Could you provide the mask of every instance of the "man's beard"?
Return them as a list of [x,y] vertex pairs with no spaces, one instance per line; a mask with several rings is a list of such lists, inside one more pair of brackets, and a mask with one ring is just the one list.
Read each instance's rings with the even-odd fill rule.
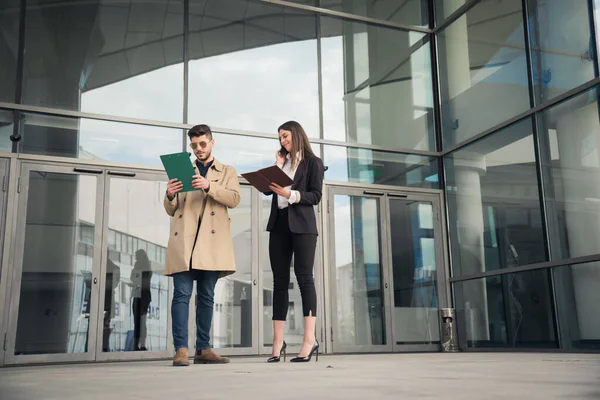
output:
[[198,155],[196,155],[198,161],[204,162],[210,158],[212,152],[207,152],[202,157]]

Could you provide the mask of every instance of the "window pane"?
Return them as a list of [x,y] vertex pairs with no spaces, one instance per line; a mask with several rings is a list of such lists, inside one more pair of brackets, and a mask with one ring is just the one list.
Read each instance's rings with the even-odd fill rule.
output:
[[514,348],[558,348],[554,325],[552,303],[550,296],[549,270],[534,270],[520,273],[497,276],[455,283],[454,287],[458,334],[461,348],[493,347]]
[[183,0],[172,0],[167,2],[116,0],[108,2],[90,2],[39,0],[27,2],[26,47],[24,65],[24,102],[28,104],[104,114],[180,122],[183,116]]
[[538,122],[540,133],[542,163],[545,180],[544,184],[553,259],[565,259],[599,253],[600,245],[600,128],[598,105],[598,89],[592,89],[568,101],[548,109],[539,115]]
[[532,31],[530,35],[532,50],[532,60],[537,103],[542,103],[590,80],[596,76],[595,69],[595,51],[592,46],[593,42],[590,38],[590,11],[587,0],[548,0],[541,2],[537,0],[529,0],[529,18]]
[[189,120],[199,124],[205,121],[215,127],[253,131],[277,134],[277,128],[287,120],[295,120],[301,123],[309,136],[319,137],[319,110],[316,23],[315,14],[263,3],[237,0],[190,0],[190,9]]
[[435,150],[431,77],[430,44],[423,33],[410,32],[337,19],[321,17],[322,42],[323,109],[324,135],[326,139],[410,149]]
[[252,263],[253,259],[252,250],[252,194],[253,188],[246,186],[242,186],[240,192],[242,202],[235,208],[228,211],[231,219],[231,234],[234,245],[234,252],[236,264],[236,273],[218,280],[215,289],[214,301],[217,306],[213,315],[212,338],[212,343],[215,348],[245,348],[252,347],[252,331],[253,307],[252,298],[253,284]]
[[216,132],[212,132],[215,143],[213,150],[214,156],[220,161],[235,168],[238,174],[254,171],[254,170],[275,164],[275,153],[280,147],[278,139],[274,139],[228,134]]
[[78,240],[82,229],[94,229],[96,220],[96,197],[97,177],[41,171],[32,171],[22,179],[28,179],[27,214],[25,224],[25,242],[24,246],[15,351],[16,355],[39,354],[82,353],[93,350],[88,341],[91,311],[99,304],[91,303],[92,277],[94,250],[94,235],[90,239],[92,244],[86,245]]
[[442,103],[442,119],[443,141],[446,147],[461,142],[517,115],[530,107],[521,0],[507,0],[500,2],[489,0],[484,0],[440,33],[439,37],[440,87]]
[[0,110],[0,152],[12,152],[12,143],[9,137],[13,134],[14,124],[14,119],[12,111],[4,110]]
[[[110,191],[108,221],[108,232],[124,232],[120,235],[123,246],[119,259],[109,256],[106,262],[106,282],[104,290],[104,309],[102,346],[103,352],[126,351],[157,351],[166,350],[168,345],[168,298],[169,278],[163,275],[165,265],[156,259],[156,248],[165,249],[168,243],[170,218],[164,211],[163,198],[166,188],[166,183],[156,181],[110,177]],[[148,250],[133,246],[133,237],[138,243],[143,240],[148,242]]]
[[325,146],[325,156],[324,163],[328,168],[325,172],[325,179],[337,181],[402,186],[408,186],[426,188],[439,188],[437,162],[435,158],[417,155],[409,155],[389,152],[375,151],[368,149],[350,148],[339,146]]
[[436,25],[440,25],[462,6],[468,2],[468,0],[433,0],[435,3]]
[[553,280],[555,287],[555,294],[559,324],[561,328],[561,333],[563,340],[562,347],[566,349],[570,347],[574,349],[595,350],[600,349],[600,325],[596,317],[600,298],[600,266],[598,262],[553,268]]
[[162,166],[159,156],[168,153],[180,152],[182,147],[182,131],[177,129],[77,118],[56,117],[34,114],[25,114],[25,124],[23,138],[20,144],[22,153],[76,158]]
[[[266,229],[271,210],[271,206],[272,196],[263,196],[261,198],[261,221],[260,225],[261,229],[259,249],[260,264],[262,269],[263,295],[263,324],[262,328],[264,345],[268,347],[272,346],[273,342],[273,293],[274,283],[269,254],[269,233]],[[302,298],[295,274],[291,273],[290,278],[288,312],[286,318],[286,323],[284,329],[284,334],[286,342],[289,346],[298,346],[302,345],[304,328],[303,317]],[[315,262],[315,270],[320,266]]]
[[547,261],[543,235],[538,185],[533,144],[532,124],[529,118],[453,153],[445,159],[447,175],[447,190],[453,275],[458,276]]
[[361,0],[321,0],[320,7],[336,11],[402,24],[413,25],[423,27],[428,27],[429,23],[428,18],[428,0],[407,0],[403,1],[393,0],[381,0],[377,1]]
[[0,6],[0,97],[0,101],[13,103],[15,100],[15,94],[17,74],[17,65],[20,12],[19,6],[20,0],[4,0]]

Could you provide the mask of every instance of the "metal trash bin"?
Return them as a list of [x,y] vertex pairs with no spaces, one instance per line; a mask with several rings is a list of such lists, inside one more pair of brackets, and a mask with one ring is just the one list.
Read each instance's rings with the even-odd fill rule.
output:
[[456,316],[454,308],[440,308],[441,332],[441,343],[443,352],[458,352],[459,350],[457,337]]

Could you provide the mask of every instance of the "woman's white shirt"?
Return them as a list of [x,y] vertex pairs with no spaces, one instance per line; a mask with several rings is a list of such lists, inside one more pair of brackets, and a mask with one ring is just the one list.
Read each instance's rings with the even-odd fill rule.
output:
[[[278,167],[289,177],[293,180],[298,166],[302,159],[301,153],[298,151],[296,164],[293,169],[291,163],[292,165],[290,154],[287,154],[285,164],[277,163]],[[278,195],[278,208],[281,209],[288,208],[289,204],[300,203],[300,192],[296,190],[291,190],[291,193],[289,199]],[[286,189],[291,189],[291,186],[287,186]]]

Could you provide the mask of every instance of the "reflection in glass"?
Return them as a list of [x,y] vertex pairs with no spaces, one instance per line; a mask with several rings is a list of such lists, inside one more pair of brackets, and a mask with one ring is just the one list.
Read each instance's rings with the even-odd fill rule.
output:
[[243,0],[190,0],[189,77],[189,121],[208,121],[215,128],[226,128],[277,134],[276,128],[288,120],[295,120],[301,123],[310,137],[319,137],[319,107],[316,26],[315,14],[291,8]]
[[28,5],[27,14],[24,68],[24,100],[26,104],[129,117],[181,122],[183,113],[183,0],[172,0],[167,2],[115,0],[108,2],[90,2],[38,0],[36,5]]
[[17,74],[17,67],[20,12],[19,8],[20,0],[3,0],[0,6],[0,98],[0,102],[7,102],[11,103],[15,102],[15,94]]
[[27,113],[24,120],[25,124],[23,138],[20,144],[22,153],[76,158],[158,166],[162,166],[159,156],[163,154],[180,152],[182,145],[182,130],[175,129],[79,118],[56,117]]
[[379,199],[344,195],[334,195],[334,207],[336,295],[336,336],[335,340],[344,345],[386,345],[383,279],[383,272],[381,252],[381,228],[379,223],[380,209]]
[[[272,305],[272,296],[274,284],[270,261],[268,248],[269,244],[269,234],[266,230],[267,223],[270,215],[272,196],[262,196],[261,223],[261,240],[259,253],[263,277],[263,335],[264,345],[268,347],[272,345],[273,338]],[[301,295],[295,274],[291,273],[290,276],[289,300],[287,318],[284,329],[284,337],[287,345],[295,345],[299,346],[303,343],[304,327],[304,321]],[[315,265],[315,270],[319,266]]]
[[370,150],[371,149],[350,148],[339,146],[328,146],[324,146],[325,151],[324,163],[329,168],[325,172],[325,179],[344,182],[352,182],[368,184],[378,184],[398,186],[406,186],[435,189],[439,188],[437,160],[430,157]]
[[218,280],[215,289],[212,334],[212,343],[215,348],[234,347],[252,347],[252,320],[253,316],[252,293],[252,259],[252,188],[245,186],[240,189],[241,202],[236,208],[228,210],[231,221],[230,228],[233,242],[236,267],[236,273]]
[[355,143],[381,145],[396,148],[435,150],[433,119],[433,98],[431,74],[430,44],[423,33],[403,31],[321,16],[322,53],[323,109],[324,138],[328,139]]
[[598,253],[600,248],[600,126],[598,106],[598,89],[594,88],[576,97],[552,107],[539,114],[538,125],[540,131],[541,157],[544,176],[544,186],[548,216],[552,254],[554,259],[565,259],[589,255]]
[[470,0],[433,0],[435,4],[436,25],[440,25],[449,17],[455,12],[462,6]]
[[[235,168],[238,174],[249,172],[275,164],[275,152],[281,147],[277,138],[273,139],[213,132],[213,137],[215,142],[214,151],[215,156],[223,163],[231,166]],[[277,129],[279,125],[274,128]]]
[[15,351],[16,355],[37,354],[80,353],[90,351],[88,340],[91,310],[98,304],[90,304],[95,237],[97,177],[93,176],[31,171],[28,178],[27,214],[25,224],[25,236]]
[[442,128],[444,146],[449,146],[459,143],[515,116],[529,108],[530,104],[521,0],[505,0],[501,2],[484,0],[446,28],[439,35],[440,87],[442,106]]
[[435,255],[436,251],[436,244],[434,236],[433,215],[433,208],[431,202],[419,201],[390,199],[389,204],[391,237],[392,264],[394,288],[394,295],[393,300],[395,317],[394,338],[396,344],[423,343],[431,343],[440,341],[438,313],[437,268]]
[[532,50],[532,62],[537,103],[543,103],[555,97],[596,77],[595,66],[595,50],[591,39],[590,18],[591,11],[588,6],[588,0],[547,0],[542,2],[535,0],[529,0],[529,19],[531,23],[531,30],[530,39]]
[[600,349],[600,323],[596,317],[600,300],[600,263],[594,262],[556,268],[552,270],[559,325],[561,326],[562,346],[566,350],[573,349],[596,350]]
[[558,348],[552,314],[552,301],[550,297],[549,270],[534,270],[513,274],[508,274],[454,283],[455,305],[457,312],[458,336],[463,338],[460,344],[462,348],[491,347],[518,348]]
[[526,119],[455,152],[445,158],[447,177],[447,195],[453,275],[458,276],[547,261],[543,230],[533,140],[531,119]]
[[364,0],[321,0],[319,5],[320,7],[332,10],[395,23],[425,27],[429,26],[428,17],[428,0],[407,0],[403,1],[393,0],[380,0],[376,1]]
[[168,345],[168,300],[169,278],[163,275],[165,260],[156,249],[166,249],[168,241],[170,219],[164,211],[162,200],[167,186],[163,182],[112,177],[110,181],[110,189],[108,227],[109,232],[115,232],[114,236],[109,234],[104,301],[103,336],[103,351],[157,351],[166,350]]

